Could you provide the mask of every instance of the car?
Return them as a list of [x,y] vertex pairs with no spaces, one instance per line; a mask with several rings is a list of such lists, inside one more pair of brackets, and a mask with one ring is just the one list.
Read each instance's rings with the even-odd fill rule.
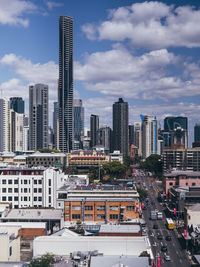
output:
[[162,247],[161,245],[161,251],[163,252],[167,252],[167,246],[163,245]]
[[153,227],[153,229],[158,229],[158,225],[156,224],[154,224]]
[[165,261],[170,261],[171,259],[169,255],[165,255],[164,257]]
[[171,241],[171,236],[167,235],[165,239],[167,240],[165,241]]
[[162,240],[163,238],[161,234],[158,234],[157,237],[158,240]]

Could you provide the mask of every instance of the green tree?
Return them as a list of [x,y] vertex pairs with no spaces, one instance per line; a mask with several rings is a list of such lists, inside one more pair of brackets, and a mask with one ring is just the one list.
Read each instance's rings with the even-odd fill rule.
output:
[[140,168],[153,173],[154,174],[159,178],[163,177],[162,176],[163,171],[162,164],[161,156],[159,155],[154,154],[150,155],[148,158],[147,157],[145,161],[140,164]]
[[104,172],[109,175],[113,178],[121,178],[125,176],[126,168],[127,167],[123,164],[122,164],[118,161],[113,161],[111,162],[105,163],[103,166]]
[[79,234],[84,235],[84,229],[80,220],[78,222],[77,220],[76,227],[76,232]]
[[54,255],[49,253],[46,254],[41,257],[36,259],[32,259],[30,262],[29,267],[48,267],[52,266],[53,263],[55,263]]
[[140,200],[141,201],[145,200],[145,198],[146,198],[148,194],[146,193],[148,192],[140,188],[137,189],[137,190],[139,194]]

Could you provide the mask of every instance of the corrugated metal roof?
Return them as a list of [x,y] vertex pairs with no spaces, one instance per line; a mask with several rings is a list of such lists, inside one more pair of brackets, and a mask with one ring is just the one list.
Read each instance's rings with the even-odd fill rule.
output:
[[101,225],[100,230],[99,232],[102,233],[138,233],[140,230],[140,226],[138,225]]

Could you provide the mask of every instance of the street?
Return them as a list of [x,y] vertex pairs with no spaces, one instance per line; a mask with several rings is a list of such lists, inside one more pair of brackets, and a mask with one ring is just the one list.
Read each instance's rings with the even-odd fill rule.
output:
[[[175,234],[175,230],[168,230],[166,227],[166,218],[165,214],[161,205],[157,200],[157,192],[160,190],[155,182],[149,181],[146,176],[141,175],[136,177],[136,182],[140,182],[141,188],[148,192],[148,197],[150,205],[143,211],[143,217],[146,222],[146,226],[147,232],[150,242],[152,246],[152,249],[155,260],[158,255],[161,257],[161,266],[172,267],[170,266],[177,267],[187,267],[191,266],[189,261],[185,253],[182,249],[178,240]],[[156,209],[159,211],[163,212],[163,220],[150,220],[150,212]],[[161,246],[167,246],[167,251],[165,252],[161,251]],[[171,236],[171,241],[166,241],[166,236]],[[166,262],[165,256],[170,256],[170,260]],[[156,223],[158,229],[152,229]],[[158,239],[158,234],[160,239]]]

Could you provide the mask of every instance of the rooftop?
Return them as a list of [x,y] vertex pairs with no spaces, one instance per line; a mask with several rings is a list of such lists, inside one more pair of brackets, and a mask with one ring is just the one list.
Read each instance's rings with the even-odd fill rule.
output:
[[195,177],[199,176],[200,178],[200,172],[196,171],[187,171],[181,170],[178,170],[174,171],[167,173],[168,172],[164,173],[165,178],[166,177],[173,177],[182,175],[185,176],[191,177]]
[[62,210],[58,209],[13,209],[3,218],[10,219],[22,219],[20,220],[29,219],[35,220],[42,219],[60,219],[62,216]]
[[30,157],[65,157],[67,156],[63,153],[53,153],[55,152],[49,153],[42,153],[38,151],[33,154],[27,156]]
[[140,230],[140,226],[138,225],[109,225],[103,224],[105,225],[101,225],[100,230],[99,232],[102,233],[109,233],[107,232],[112,233],[138,233]]
[[195,204],[193,205],[188,208],[186,208],[190,211],[200,211],[200,203]]

